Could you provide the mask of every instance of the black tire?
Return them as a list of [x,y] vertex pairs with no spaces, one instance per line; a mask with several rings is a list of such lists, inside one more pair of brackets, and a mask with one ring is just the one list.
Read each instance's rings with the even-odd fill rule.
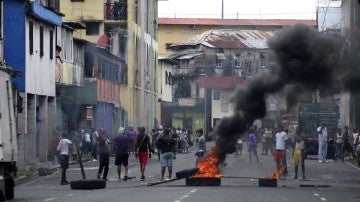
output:
[[84,179],[86,180],[71,181],[70,184],[71,189],[102,189],[106,187],[106,180],[102,179],[94,179],[90,180]]
[[199,169],[197,168],[190,168],[192,169],[188,169],[182,170],[176,173],[176,178],[179,179],[188,178],[198,173]]
[[4,194],[2,190],[0,190],[0,200],[1,202],[6,200],[5,199]]
[[4,192],[6,200],[9,200],[14,199],[14,189],[15,183],[13,179],[11,178],[13,177],[7,176],[9,177],[5,177],[5,190]]

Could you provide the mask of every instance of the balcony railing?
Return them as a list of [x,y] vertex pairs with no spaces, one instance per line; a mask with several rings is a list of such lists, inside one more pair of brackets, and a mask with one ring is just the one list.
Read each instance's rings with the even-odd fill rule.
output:
[[119,2],[109,3],[105,3],[104,6],[104,19],[107,20],[127,20],[127,5],[125,2],[121,1]]

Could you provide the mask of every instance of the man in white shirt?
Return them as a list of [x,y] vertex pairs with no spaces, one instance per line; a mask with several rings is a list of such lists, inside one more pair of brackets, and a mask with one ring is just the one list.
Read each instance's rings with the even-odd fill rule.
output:
[[317,128],[318,138],[318,159],[320,163],[322,163],[326,162],[327,151],[328,145],[328,136],[327,132],[326,123],[322,122],[320,126]]
[[286,151],[286,142],[288,138],[288,136],[286,132],[284,130],[282,126],[280,126],[279,129],[278,134],[277,132],[275,136],[276,146],[276,150],[274,156],[274,160],[275,160],[278,173],[282,174],[283,176],[286,175],[287,170],[286,167],[286,155],[285,157]]
[[60,155],[59,156],[60,166],[62,170],[61,183],[61,185],[66,185],[70,183],[66,180],[66,170],[68,169],[69,165],[69,145],[70,145],[73,143],[69,140],[68,135],[63,135],[60,141],[59,142],[57,149],[58,150]]

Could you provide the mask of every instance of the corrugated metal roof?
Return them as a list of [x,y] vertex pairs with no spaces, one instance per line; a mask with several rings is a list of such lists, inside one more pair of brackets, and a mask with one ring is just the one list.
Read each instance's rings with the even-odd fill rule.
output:
[[245,30],[231,30],[225,29],[227,30],[210,30],[201,34],[179,42],[171,45],[169,49],[181,46],[194,46],[202,44],[209,47],[220,48],[244,48],[263,49],[267,48],[267,40],[272,37],[276,33],[273,31]]
[[206,25],[229,26],[281,26],[294,25],[298,23],[307,24],[305,25],[311,26],[315,26],[317,25],[316,20],[309,20],[287,19],[222,19],[200,18],[158,18],[157,23],[160,25]]
[[189,54],[179,57],[178,59],[182,60],[183,59],[190,59],[197,56],[204,54],[202,53],[191,53],[193,54]]

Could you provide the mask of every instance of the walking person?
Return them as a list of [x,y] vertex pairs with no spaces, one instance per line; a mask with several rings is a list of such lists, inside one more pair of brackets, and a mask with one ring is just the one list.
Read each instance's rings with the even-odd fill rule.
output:
[[288,141],[288,136],[284,130],[282,126],[280,126],[278,132],[275,136],[275,147],[276,149],[274,155],[274,161],[276,162],[276,166],[277,172],[281,174],[283,178],[284,177],[285,177],[287,173],[286,156],[285,154],[287,145],[286,146],[287,139]]
[[243,140],[244,138],[243,137],[239,137],[237,140],[236,149],[236,154],[241,155],[242,155],[243,145]]
[[92,132],[91,137],[92,149],[92,153],[93,161],[97,161],[98,152],[97,149],[97,143],[99,135],[97,131],[93,128],[91,130]]
[[61,170],[62,170],[61,175],[61,185],[66,185],[70,183],[66,180],[66,170],[68,169],[69,165],[69,160],[70,146],[72,143],[69,139],[68,135],[63,135],[60,140],[57,147],[57,151],[59,152],[59,159]]
[[144,181],[145,179],[145,168],[148,162],[149,156],[149,150],[151,150],[151,144],[149,136],[146,134],[145,133],[145,127],[143,126],[141,127],[139,127],[139,134],[136,139],[135,148],[135,157],[138,158],[139,158],[140,167],[141,177],[141,181]]
[[320,163],[324,163],[327,162],[326,160],[328,145],[328,135],[327,131],[326,124],[325,122],[322,122],[320,126],[317,128],[318,138],[318,160]]
[[97,174],[97,178],[100,179],[101,177],[102,172],[103,174],[102,179],[103,179],[107,180],[107,176],[109,168],[109,159],[110,155],[109,146],[109,141],[104,130],[101,128],[100,127],[99,133],[99,137],[97,142],[99,155],[99,166]]
[[257,147],[255,131],[254,129],[251,129],[249,134],[248,137],[248,145],[249,161],[251,164],[252,160],[252,154],[254,154],[254,156],[255,156],[258,163],[262,163],[264,161],[259,160],[257,152]]
[[334,158],[335,162],[339,157],[344,163],[344,137],[342,131],[341,127],[340,129],[339,127],[338,130],[335,136],[335,153]]
[[171,137],[170,133],[170,129],[166,128],[163,132],[163,135],[158,138],[157,142],[157,146],[160,151],[161,155],[160,156],[161,162],[160,160],[161,166],[161,181],[164,181],[164,177],[166,168],[168,168],[168,178],[167,176],[166,180],[170,180],[172,177],[172,172],[173,162],[176,157],[176,147],[175,149],[176,144],[175,139]]
[[116,155],[115,160],[115,164],[117,167],[118,180],[122,179],[121,178],[121,167],[123,164],[124,168],[124,175],[123,180],[125,181],[130,178],[128,178],[128,169],[129,149],[129,143],[128,139],[124,134],[124,128],[122,127],[120,127],[118,131],[118,135],[119,136],[115,137]]
[[295,140],[295,144],[293,152],[294,163],[295,169],[295,174],[294,179],[297,179],[298,177],[298,169],[299,165],[301,165],[302,177],[302,179],[306,179],[305,174],[305,144],[306,138],[301,128],[298,128],[296,132]]

